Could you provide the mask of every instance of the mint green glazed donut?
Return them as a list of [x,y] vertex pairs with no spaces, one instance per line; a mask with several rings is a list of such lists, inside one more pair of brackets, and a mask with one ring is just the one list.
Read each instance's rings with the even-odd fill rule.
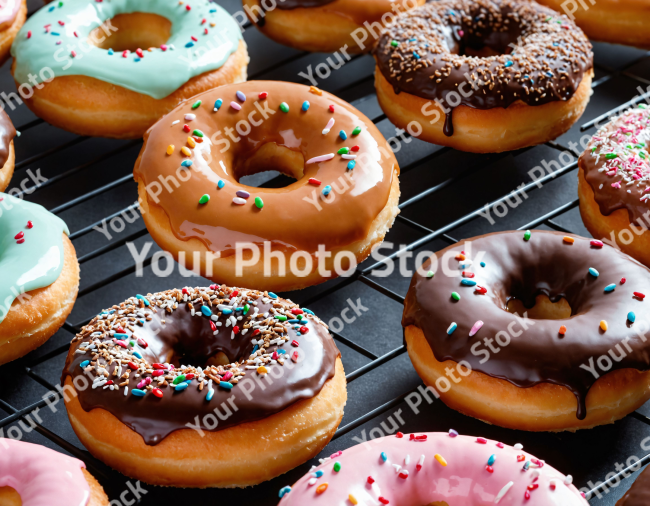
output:
[[[30,18],[18,34],[11,49],[14,60],[12,72],[21,96],[37,115],[58,126],[83,134],[117,137],[135,137],[143,134],[143,118],[148,126],[184,99],[218,85],[245,80],[248,59],[240,28],[235,20],[219,5],[203,0],[56,0],[41,9]],[[170,25],[168,39],[155,47],[105,48],[120,29],[115,21],[121,17],[141,14],[155,15]],[[112,118],[120,118],[121,126],[117,132],[111,131]],[[146,33],[150,27],[140,21],[140,27],[128,29]],[[137,123],[134,133],[129,126],[130,119]],[[235,57],[239,57],[236,68],[232,68]],[[220,77],[214,72],[221,70],[226,74]],[[58,81],[66,86],[52,86]]]

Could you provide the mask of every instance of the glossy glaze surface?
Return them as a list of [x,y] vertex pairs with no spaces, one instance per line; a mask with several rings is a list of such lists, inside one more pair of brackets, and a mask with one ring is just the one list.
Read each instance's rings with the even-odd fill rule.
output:
[[[392,181],[398,168],[394,155],[372,122],[349,104],[325,92],[312,93],[308,86],[270,81],[250,81],[245,83],[224,86],[200,95],[178,107],[158,122],[145,137],[145,143],[134,170],[134,177],[149,187],[148,204],[160,206],[169,218],[173,235],[182,240],[194,238],[203,242],[208,249],[222,257],[234,255],[236,242],[249,242],[261,246],[269,241],[273,249],[282,249],[290,253],[299,249],[314,254],[322,244],[328,250],[347,245],[366,237],[375,219],[387,203]],[[280,158],[292,160],[296,181],[284,188],[256,188],[238,183],[240,176],[250,172],[246,165],[268,143],[285,149]],[[278,169],[284,162],[264,157],[253,172]],[[251,194],[242,206],[233,202],[240,190]],[[169,190],[160,185],[160,178],[174,177],[179,184],[168,183]],[[330,154],[330,160],[308,163],[311,159]],[[198,204],[204,193],[211,198],[206,204]],[[332,119],[334,123],[327,135],[322,132]],[[255,205],[256,196],[264,202],[262,210]],[[343,147],[351,150],[348,155],[337,154]],[[236,97],[237,90],[246,96],[245,102]],[[224,102],[216,113],[214,104],[218,100]],[[332,192],[325,198],[322,191],[329,186]],[[189,139],[197,129],[203,136]],[[283,102],[288,106],[288,113],[279,109]],[[174,146],[172,155],[165,154],[170,145]],[[195,109],[191,108],[199,98],[202,104]],[[259,99],[260,92],[269,93],[265,99]],[[307,112],[302,109],[304,102],[310,103]],[[309,182],[312,178],[318,180],[318,185]],[[231,101],[242,110],[232,108]]]
[[[203,0],[191,0],[184,2],[149,0],[113,0],[109,2],[98,2],[90,0],[68,0],[62,3],[50,3],[29,18],[17,36],[11,50],[16,62],[14,78],[20,83],[28,82],[29,74],[36,76],[36,82],[52,77],[40,70],[50,68],[56,76],[84,75],[159,99],[167,97],[193,77],[220,68],[238,47],[241,32],[235,20],[219,5]],[[101,49],[88,42],[91,32],[104,24],[101,36],[111,34],[115,28],[104,23],[118,15],[135,12],[156,14],[171,21],[171,36],[165,44],[155,48],[141,48],[141,55],[134,51],[120,52]]]
[[0,192],[0,281],[0,324],[5,317],[14,300],[29,291],[49,286],[58,279],[64,264],[63,234],[69,235],[68,228],[62,220],[39,205],[22,200]]
[[[533,230],[529,241],[525,240],[523,230],[479,236],[449,248],[443,256],[454,276],[445,275],[439,267],[433,277],[426,276],[432,265],[425,261],[422,272],[414,275],[406,299],[402,326],[414,325],[422,330],[437,360],[467,361],[473,369],[523,388],[546,382],[567,387],[577,398],[577,419],[584,419],[587,413],[586,398],[592,385],[609,371],[627,368],[647,371],[650,367],[650,343],[644,335],[650,321],[648,303],[633,293],[646,294],[650,279],[650,270],[630,257],[609,246],[595,247],[586,239],[571,235],[573,243],[565,242],[563,234]],[[515,297],[531,308],[538,294],[545,294],[554,302],[564,297],[572,309],[572,317],[562,320],[530,319],[505,311],[508,300]],[[455,322],[458,328],[448,334],[449,326]],[[607,331],[600,327],[600,321],[607,321]],[[604,355],[609,361],[595,362]],[[559,333],[563,324],[566,328],[565,335]],[[457,293],[461,299],[455,300],[451,293]],[[599,276],[590,273],[589,268],[595,269]],[[487,293],[481,294],[479,287],[485,288]]]
[[[421,506],[442,500],[450,506],[478,506],[498,504],[502,506],[572,506],[589,504],[563,474],[521,449],[487,439],[441,433],[425,433],[377,438],[333,455],[298,481],[280,502],[280,506],[341,505],[355,504],[362,505],[386,504],[404,506]],[[339,471],[334,470],[337,462],[340,467]],[[486,468],[491,461],[491,472]]]
[[81,470],[85,468],[85,464],[81,461],[38,445],[7,439],[0,439],[0,487],[8,486],[16,490],[21,498],[23,506],[82,506],[86,505],[90,496],[90,488]]

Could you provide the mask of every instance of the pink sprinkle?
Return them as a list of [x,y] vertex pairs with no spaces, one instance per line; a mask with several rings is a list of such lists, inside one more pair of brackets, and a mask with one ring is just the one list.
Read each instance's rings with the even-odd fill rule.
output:
[[233,373],[230,371],[228,371],[223,374],[222,378],[224,381],[228,381],[231,377],[232,379]]
[[168,46],[164,44],[163,43],[160,47],[162,51],[166,51],[168,48]]
[[617,182],[611,184],[612,187],[615,188],[620,189],[621,187],[620,182],[617,181]]
[[470,331],[469,336],[471,337],[475,335],[480,329],[484,324],[484,322],[480,320],[478,320],[473,326]]
[[335,453],[330,456],[331,460],[332,459],[336,458],[342,455],[342,451],[339,451]]
[[620,284],[624,284],[626,282],[626,278],[623,277],[622,279],[621,277]]
[[58,23],[60,26],[64,26],[65,24],[65,22],[63,21],[58,21]]
[[331,154],[322,155],[309,159],[306,163],[306,165],[314,163],[317,163],[330,160],[336,155],[333,153],[329,153]]
[[602,248],[604,244],[602,241],[596,240],[592,240],[590,241],[590,245],[591,245],[598,248]]
[[322,132],[323,135],[326,135],[331,129],[335,123],[335,122],[334,118],[330,118],[325,128]]
[[32,35],[32,31],[30,31],[32,30],[28,31],[27,35],[27,39],[30,39]]
[[197,41],[199,40],[194,36],[191,36],[191,39],[196,42]]
[[504,448],[504,444],[501,442],[499,442],[495,445],[500,448]]
[[458,34],[461,38],[464,34],[464,31],[462,30],[458,30]]
[[237,111],[239,111],[241,110],[241,106],[237,103],[233,101],[233,102],[230,103],[230,106]]
[[477,443],[482,444],[487,444],[487,439],[480,437],[478,437],[476,441]]

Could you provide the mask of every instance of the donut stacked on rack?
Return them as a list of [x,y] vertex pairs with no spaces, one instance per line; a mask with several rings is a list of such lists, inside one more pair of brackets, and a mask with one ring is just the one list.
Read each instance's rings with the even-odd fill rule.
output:
[[325,325],[310,311],[272,293],[214,285],[204,288],[186,288],[133,297],[103,312],[89,323],[72,342],[62,379],[66,389],[74,393],[66,397],[66,406],[73,429],[91,453],[124,474],[152,484],[186,487],[243,487],[256,484],[283,473],[317,454],[330,440],[341,419],[346,399],[345,379],[339,353]]

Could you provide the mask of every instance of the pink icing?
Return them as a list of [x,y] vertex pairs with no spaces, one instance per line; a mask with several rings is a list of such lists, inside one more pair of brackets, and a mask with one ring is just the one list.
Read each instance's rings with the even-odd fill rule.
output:
[[0,438],[0,487],[8,486],[16,490],[21,498],[23,506],[85,506],[88,502],[90,495],[90,488],[81,470],[86,465],[78,460],[38,445]]
[[22,2],[22,0],[0,0],[0,26],[5,24],[12,23],[16,17]]
[[[343,451],[340,455],[328,459],[299,480],[290,491],[283,496],[279,506],[339,505],[378,506],[385,504],[397,506],[423,506],[435,501],[445,501],[451,506],[470,506],[498,504],[502,506],[588,506],[587,502],[566,476],[524,451],[495,441],[466,436],[453,437],[444,433],[426,433],[412,436],[378,438]],[[316,488],[328,483],[326,490],[319,494]],[[489,470],[488,463],[492,454],[496,457]],[[336,462],[340,463],[340,471],[333,471]],[[504,488],[508,489],[496,503],[499,494]],[[387,457],[387,462],[381,458],[382,451]],[[322,476],[315,477],[322,470]]]

